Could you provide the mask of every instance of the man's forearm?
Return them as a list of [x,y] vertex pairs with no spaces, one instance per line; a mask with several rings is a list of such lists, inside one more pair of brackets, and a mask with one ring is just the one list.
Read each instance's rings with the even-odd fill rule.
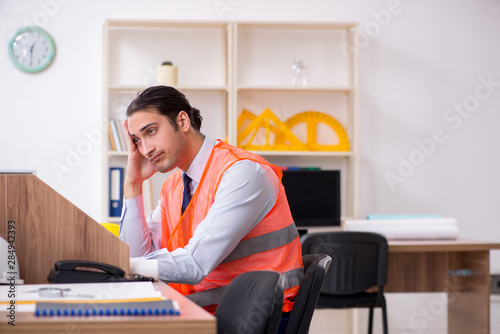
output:
[[124,195],[125,199],[132,199],[142,195],[142,183],[132,183],[125,180],[124,187]]

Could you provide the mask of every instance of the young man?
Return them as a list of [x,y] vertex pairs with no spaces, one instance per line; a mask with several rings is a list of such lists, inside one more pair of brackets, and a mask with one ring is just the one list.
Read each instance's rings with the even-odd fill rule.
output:
[[[125,200],[120,226],[120,238],[130,245],[131,256],[159,260],[159,278],[213,313],[224,288],[235,277],[244,272],[258,270],[270,270],[282,273],[286,280],[283,312],[290,312],[303,272],[300,242],[281,181],[282,174],[279,168],[270,164],[259,156],[219,141],[207,138],[200,131],[202,119],[198,110],[190,106],[184,95],[173,88],[165,86],[155,86],[145,90],[129,105],[124,126],[129,135],[130,149],[124,187]],[[171,171],[178,168],[166,181],[162,188],[158,207],[146,218],[142,202],[142,183],[158,171],[163,173]]]

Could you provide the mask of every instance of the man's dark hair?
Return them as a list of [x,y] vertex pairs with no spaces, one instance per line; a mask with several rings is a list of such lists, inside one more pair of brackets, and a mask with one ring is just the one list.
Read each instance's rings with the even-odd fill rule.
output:
[[192,107],[184,95],[173,87],[165,86],[153,86],[141,91],[135,99],[129,105],[126,112],[126,116],[129,117],[136,112],[141,111],[154,111],[162,115],[166,116],[176,132],[178,129],[176,118],[180,111],[185,111],[189,116],[192,128],[199,132],[201,127],[202,118],[198,109]]

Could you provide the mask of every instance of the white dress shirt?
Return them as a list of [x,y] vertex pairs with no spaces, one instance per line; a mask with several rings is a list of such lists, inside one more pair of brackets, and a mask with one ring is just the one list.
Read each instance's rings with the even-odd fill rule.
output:
[[[193,236],[185,247],[176,249],[170,252],[165,248],[161,249],[162,240],[161,227],[161,214],[160,201],[154,211],[145,219],[142,195],[132,199],[125,199],[120,222],[120,239],[126,242],[130,247],[131,257],[142,257],[146,259],[158,259],[159,279],[169,282],[189,284],[196,284],[203,280],[212,270],[230,254],[244,236],[248,234],[270,211],[276,203],[279,191],[279,179],[269,166],[264,166],[249,160],[241,160],[232,165],[223,175],[212,205],[203,221],[197,226]],[[191,193],[193,194],[200,181],[212,149],[217,142],[206,137],[203,145],[186,172],[191,179]]]

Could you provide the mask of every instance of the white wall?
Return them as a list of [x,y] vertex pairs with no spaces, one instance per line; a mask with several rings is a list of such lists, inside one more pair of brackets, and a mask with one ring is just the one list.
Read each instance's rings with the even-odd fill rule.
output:
[[[0,53],[0,127],[3,139],[0,148],[0,169],[35,169],[39,177],[97,220],[101,213],[101,151],[97,143],[82,160],[76,160],[70,154],[87,140],[87,134],[101,127],[101,74],[102,24],[106,18],[194,20],[333,21],[357,21],[366,37],[359,44],[360,193],[359,216],[371,213],[437,213],[455,217],[459,220],[461,237],[500,241],[500,226],[497,221],[500,196],[500,158],[498,154],[500,114],[500,46],[498,42],[500,2],[492,0],[468,1],[429,1],[393,0],[335,1],[191,0],[138,1],[126,0],[0,0],[0,36],[4,51]],[[16,30],[27,23],[43,26],[54,38],[57,46],[57,55],[54,64],[47,70],[38,74],[25,74],[13,67],[5,51],[9,39]],[[71,171],[60,175],[55,172],[53,164],[71,164]],[[500,254],[492,252],[492,272],[500,272]],[[439,143],[429,144],[434,131],[441,131]],[[415,165],[409,169],[402,161],[410,161]],[[463,106],[463,117],[454,111]],[[387,175],[392,175],[393,185],[388,182]],[[486,87],[482,80],[494,82]]]

